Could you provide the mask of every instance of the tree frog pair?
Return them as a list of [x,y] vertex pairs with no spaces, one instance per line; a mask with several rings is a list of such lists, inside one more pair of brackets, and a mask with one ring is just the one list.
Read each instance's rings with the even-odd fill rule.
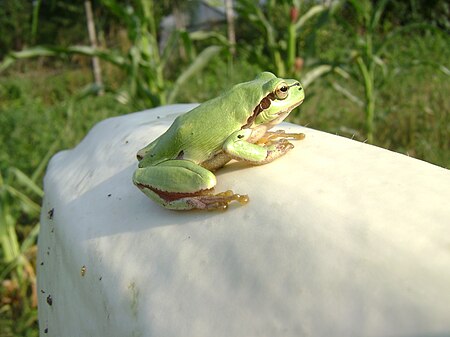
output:
[[231,201],[237,201],[244,205],[249,200],[247,195],[236,194],[231,191],[214,194],[213,189],[216,184],[216,176],[211,172],[223,166],[232,159],[248,162],[253,165],[260,165],[268,163],[287,153],[293,146],[287,139],[304,139],[304,133],[285,133],[281,130],[273,132],[267,131],[287,117],[291,110],[300,105],[304,99],[304,91],[298,80],[277,78],[273,73],[263,72],[251,81],[235,85],[232,89],[218,97],[205,102],[187,113],[178,116],[167,131],[137,153],[139,164],[133,176],[133,183],[149,197],[166,208],[177,210],[202,209],[226,209]]

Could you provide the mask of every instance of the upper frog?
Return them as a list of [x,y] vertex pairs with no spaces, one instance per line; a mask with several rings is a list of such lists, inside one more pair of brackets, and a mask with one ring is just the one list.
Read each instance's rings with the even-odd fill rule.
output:
[[249,198],[230,192],[217,195],[212,194],[212,189],[217,182],[211,170],[216,170],[232,159],[243,160],[256,165],[268,163],[283,155],[294,146],[286,138],[303,138],[304,134],[286,134],[282,132],[267,132],[271,128],[284,120],[290,111],[302,103],[304,98],[304,91],[298,80],[277,78],[273,73],[263,72],[251,81],[238,84],[220,96],[205,102],[187,113],[178,116],[167,131],[137,153],[139,164],[133,178],[134,183],[147,195],[167,208],[176,209],[209,208],[225,208],[233,199],[244,202]]

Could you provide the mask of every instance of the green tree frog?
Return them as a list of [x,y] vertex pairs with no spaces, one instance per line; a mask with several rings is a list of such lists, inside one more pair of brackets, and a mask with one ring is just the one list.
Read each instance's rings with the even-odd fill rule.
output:
[[273,73],[263,72],[251,81],[238,84],[220,96],[205,102],[192,110],[177,117],[168,130],[137,153],[139,164],[133,176],[133,183],[150,198],[167,209],[179,210],[202,209],[226,209],[231,201],[237,201],[244,205],[249,199],[247,195],[236,194],[231,191],[214,194],[213,189],[216,184],[216,178],[212,171],[219,169],[232,159],[255,165],[267,164],[285,154],[294,147],[287,139],[304,139],[304,133],[286,133],[282,130],[271,132],[267,131],[283,121],[293,109],[304,101],[304,91],[298,80],[277,78]]

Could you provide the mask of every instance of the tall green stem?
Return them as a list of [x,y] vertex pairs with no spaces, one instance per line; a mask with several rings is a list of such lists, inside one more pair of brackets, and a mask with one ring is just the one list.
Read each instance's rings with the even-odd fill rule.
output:
[[367,139],[369,143],[373,143],[374,139],[373,132],[374,134],[374,122],[375,104],[375,100],[373,91],[371,89],[371,92],[367,95],[366,96],[366,121],[367,135]]
[[360,55],[357,60],[358,67],[360,71],[364,81],[365,97],[365,107],[366,123],[366,127],[367,139],[369,143],[373,143],[374,121],[375,104],[374,85],[374,72],[373,63],[369,60],[370,64],[368,66],[364,61]]
[[39,16],[39,12],[42,0],[38,0],[34,2],[33,3],[33,10],[31,28],[31,37],[33,45],[36,41],[36,38],[38,26]]
[[285,66],[280,53],[279,51],[274,49],[273,52],[273,57],[276,65],[277,71],[277,76],[281,77],[285,77],[286,73]]
[[156,23],[154,17],[154,5],[153,0],[141,0],[140,5],[144,14],[145,22],[142,27],[142,38],[145,44],[143,48],[140,49],[143,51],[150,50],[149,56],[151,64],[153,63],[155,78],[148,78],[147,80],[150,88],[154,82],[155,83],[154,90],[157,95],[160,105],[164,105],[168,102],[164,88],[165,84],[162,64],[158,45]]
[[288,71],[289,73],[293,72],[295,59],[296,55],[296,42],[297,36],[295,24],[292,21],[289,25],[288,29],[288,33],[287,58]]

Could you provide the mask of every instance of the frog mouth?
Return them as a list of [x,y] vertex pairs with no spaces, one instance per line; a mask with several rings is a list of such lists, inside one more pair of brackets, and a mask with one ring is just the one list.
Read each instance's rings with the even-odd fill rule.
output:
[[290,108],[291,110],[297,107],[303,103],[304,99],[302,99],[302,100],[295,104]]
[[284,113],[289,113],[294,109],[299,106],[303,103],[304,99],[302,99],[302,100],[288,107],[287,108],[280,111],[279,111],[278,115],[280,115]]
[[[259,104],[254,108],[253,112],[248,118],[246,122],[241,128],[242,129],[249,128],[247,127],[251,126],[254,121],[261,112],[269,108],[274,100],[274,95],[275,94],[271,93],[270,94],[263,98]],[[286,108],[282,109],[275,113],[274,114],[273,116],[280,116],[289,114],[293,109],[297,107],[302,103],[304,99],[301,100]],[[300,85],[298,84],[293,84],[296,85]]]

